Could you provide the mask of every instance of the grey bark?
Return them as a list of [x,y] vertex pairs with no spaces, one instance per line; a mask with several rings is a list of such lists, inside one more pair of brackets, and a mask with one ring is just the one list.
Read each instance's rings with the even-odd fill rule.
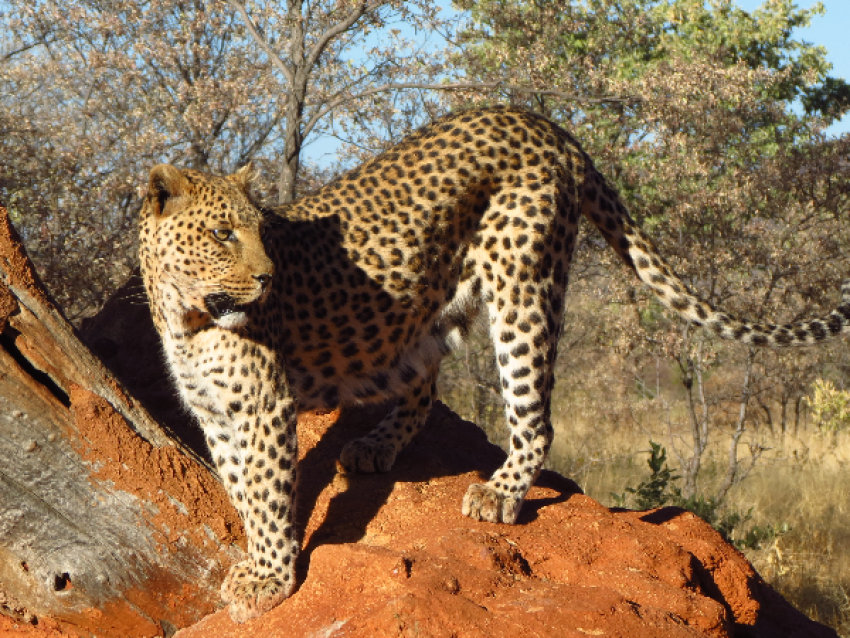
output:
[[[2,207],[0,207],[0,612],[32,622],[44,615],[74,626],[82,635],[117,636],[166,635],[212,611],[218,603],[218,589],[223,573],[239,553],[228,534],[216,534],[212,529],[222,529],[220,512],[188,512],[197,506],[186,499],[189,490],[171,490],[167,485],[155,493],[158,503],[145,498],[144,492],[118,483],[110,476],[128,476],[144,485],[154,458],[169,458],[174,467],[160,468],[164,473],[185,472],[212,501],[220,488],[201,459],[172,438],[93,355],[44,292]],[[95,402],[127,440],[152,454],[141,460],[118,446],[114,455],[98,455],[96,421],[81,422],[82,413],[74,398],[82,396]],[[187,512],[195,528],[174,530],[164,517],[162,503],[170,503],[175,512]],[[156,455],[157,450],[170,449],[167,455]],[[181,594],[192,600],[177,601]]]

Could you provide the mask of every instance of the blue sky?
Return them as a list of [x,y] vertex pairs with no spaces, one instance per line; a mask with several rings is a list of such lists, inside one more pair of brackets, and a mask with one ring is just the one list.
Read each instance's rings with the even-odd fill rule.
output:
[[[825,15],[814,18],[810,27],[795,33],[796,38],[818,45],[824,46],[828,52],[827,58],[833,66],[831,76],[839,78],[850,79],[850,0],[820,0],[826,11]],[[845,115],[842,121],[829,128],[828,132],[835,135],[850,132],[850,115]],[[763,4],[765,0],[737,0],[737,5],[750,12]],[[796,4],[800,8],[810,8],[817,3],[812,0],[799,0]]]

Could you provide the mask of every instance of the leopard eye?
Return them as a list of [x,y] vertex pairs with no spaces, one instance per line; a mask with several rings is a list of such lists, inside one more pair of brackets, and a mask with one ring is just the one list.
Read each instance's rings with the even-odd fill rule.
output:
[[231,240],[234,238],[232,230],[228,229],[213,229],[212,232],[213,236],[219,241],[224,242]]

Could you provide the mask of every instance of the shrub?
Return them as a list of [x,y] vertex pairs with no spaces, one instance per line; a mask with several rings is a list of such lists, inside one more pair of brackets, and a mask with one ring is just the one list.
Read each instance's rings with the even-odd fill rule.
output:
[[721,500],[697,494],[685,499],[677,483],[681,478],[667,463],[666,448],[650,440],[649,476],[636,487],[626,487],[624,494],[611,493],[616,505],[624,508],[628,503],[639,509],[652,509],[665,506],[679,507],[691,512],[703,519],[719,532],[724,539],[739,548],[757,549],[763,544],[789,531],[790,527],[785,523],[778,525],[769,524],[764,526],[748,525],[752,519],[752,508],[745,512],[724,508]]
[[834,433],[846,429],[850,424],[850,392],[838,389],[828,380],[819,379],[812,384],[813,396],[804,398],[811,408],[813,417],[815,422],[821,430]]

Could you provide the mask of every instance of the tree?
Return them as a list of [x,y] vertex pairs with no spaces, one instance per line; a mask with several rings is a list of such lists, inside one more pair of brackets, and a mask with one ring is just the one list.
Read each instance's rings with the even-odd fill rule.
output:
[[[448,92],[488,91],[504,84],[501,79],[485,83],[474,77],[458,79],[456,71],[445,62],[447,52],[455,50],[453,34],[461,15],[445,17],[433,0],[398,2],[391,0],[338,0],[310,3],[291,1],[283,8],[271,3],[248,3],[230,0],[269,64],[269,68],[279,84],[285,116],[282,120],[284,142],[277,189],[279,203],[290,202],[296,195],[303,145],[310,135],[326,131],[350,143],[343,149],[338,165],[344,165],[346,159],[363,160],[446,110]],[[551,91],[563,99],[621,102],[619,96],[589,96]],[[539,91],[522,79],[510,88],[519,93]],[[442,41],[440,49],[429,34]],[[404,36],[413,29],[413,40]]]
[[282,154],[278,184],[278,201],[285,204],[294,198],[304,142],[309,135],[325,126],[324,118],[336,109],[344,118],[346,113],[357,113],[359,117],[379,117],[389,104],[384,93],[411,87],[415,83],[427,83],[443,70],[440,60],[421,43],[406,40],[397,26],[403,23],[417,31],[431,31],[443,23],[432,0],[416,0],[412,2],[396,2],[388,0],[339,0],[310,3],[290,1],[280,8],[274,3],[246,3],[231,0],[255,42],[269,62],[269,69],[279,83],[284,126]]

